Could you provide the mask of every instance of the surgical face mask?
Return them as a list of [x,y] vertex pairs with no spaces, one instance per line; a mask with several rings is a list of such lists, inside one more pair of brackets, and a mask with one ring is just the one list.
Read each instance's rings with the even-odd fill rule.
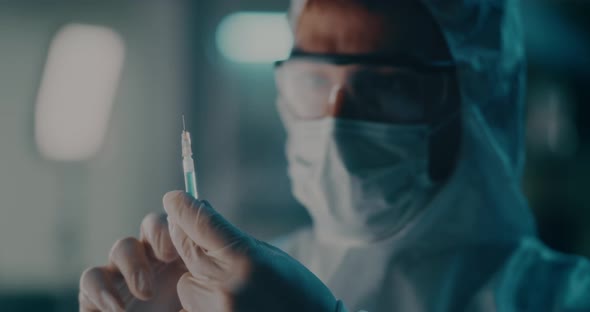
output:
[[289,166],[289,172],[295,197],[308,209],[314,220],[314,228],[320,239],[343,241],[349,243],[375,241],[391,235],[399,230],[420,211],[427,201],[432,188],[428,175],[428,125],[398,125],[351,120],[326,118],[314,121],[286,120],[288,135],[287,151]]

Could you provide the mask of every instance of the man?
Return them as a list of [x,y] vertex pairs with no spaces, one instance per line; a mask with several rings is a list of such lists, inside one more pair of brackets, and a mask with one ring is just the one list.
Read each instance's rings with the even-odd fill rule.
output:
[[532,218],[520,190],[523,155],[522,101],[524,93],[524,57],[515,1],[407,0],[403,1],[355,0],[309,0],[293,2],[290,16],[295,36],[295,47],[289,60],[277,63],[278,106],[288,134],[287,154],[294,195],[311,213],[314,224],[277,243],[285,252],[256,240],[232,226],[206,202],[192,199],[180,191],[168,193],[163,200],[168,217],[149,215],[142,224],[140,241],[131,237],[114,244],[108,266],[89,269],[81,276],[81,311],[110,310],[175,311],[181,308],[187,311],[345,311],[355,311],[590,311],[590,265],[584,259],[553,253],[536,240]]

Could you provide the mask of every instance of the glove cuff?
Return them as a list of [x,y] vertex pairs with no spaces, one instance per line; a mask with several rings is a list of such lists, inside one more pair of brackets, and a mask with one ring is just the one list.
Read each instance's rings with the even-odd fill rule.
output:
[[339,301],[338,299],[336,308],[335,312],[348,312],[348,311],[344,304],[340,299]]
[[[338,300],[335,312],[348,312],[347,308],[341,300]],[[361,310],[357,312],[367,312],[369,311]]]

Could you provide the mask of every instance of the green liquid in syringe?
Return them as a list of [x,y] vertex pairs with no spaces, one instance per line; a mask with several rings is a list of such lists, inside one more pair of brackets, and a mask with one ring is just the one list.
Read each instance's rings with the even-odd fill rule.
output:
[[197,192],[195,176],[194,172],[188,172],[186,173],[185,174],[185,182],[186,192],[193,196],[194,198],[198,198],[198,194]]

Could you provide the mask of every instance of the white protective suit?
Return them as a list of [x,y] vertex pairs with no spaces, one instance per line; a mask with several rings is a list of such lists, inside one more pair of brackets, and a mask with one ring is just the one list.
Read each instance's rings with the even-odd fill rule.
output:
[[[279,246],[314,272],[351,311],[590,311],[590,264],[584,259],[551,251],[537,240],[533,220],[520,186],[524,157],[523,102],[525,91],[525,65],[521,25],[516,0],[422,0],[442,29],[453,57],[459,65],[457,71],[461,97],[462,144],[456,169],[451,177],[439,188],[431,188],[429,194],[416,193],[428,199],[419,206],[396,213],[399,217],[390,221],[393,231],[384,239],[370,240],[373,226],[359,227],[350,232],[358,238],[338,239],[340,233],[347,231],[346,225],[322,217],[318,207],[306,205],[314,220],[313,228],[303,229],[281,242]],[[285,123],[291,145],[293,140],[293,126]],[[297,18],[297,8],[302,2],[294,1],[292,18]]]

